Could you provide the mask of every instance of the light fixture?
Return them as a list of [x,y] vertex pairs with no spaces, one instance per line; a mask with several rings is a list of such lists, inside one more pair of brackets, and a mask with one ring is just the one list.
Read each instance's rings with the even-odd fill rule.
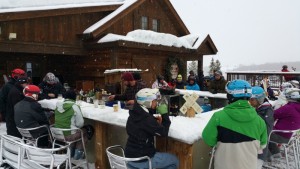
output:
[[15,33],[9,33],[9,40],[16,39],[17,38],[17,34]]

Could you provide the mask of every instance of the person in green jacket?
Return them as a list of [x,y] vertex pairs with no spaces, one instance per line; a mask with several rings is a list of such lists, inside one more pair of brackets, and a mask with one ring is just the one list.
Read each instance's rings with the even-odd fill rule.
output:
[[[71,89],[65,93],[65,100],[62,102],[57,102],[55,113],[55,127],[58,128],[67,129],[71,129],[82,128],[84,124],[84,121],[83,116],[81,110],[79,106],[75,104],[76,96],[76,94],[74,90]],[[75,143],[77,144],[71,146],[75,146],[75,150],[73,148],[73,150],[76,151],[71,153],[73,158],[76,160],[83,158],[84,156],[83,146],[81,141],[79,141]],[[64,134],[66,138],[67,141],[72,141],[81,138],[81,132],[71,133],[71,131],[65,131]],[[83,134],[85,143],[87,142],[87,131],[84,127],[84,129],[82,129]]]
[[262,118],[258,115],[255,110],[248,102],[248,101],[251,96],[251,86],[247,81],[241,80],[235,80],[230,82],[226,85],[227,97],[230,103],[222,110],[215,112],[204,129],[202,135],[203,141],[210,146],[216,148],[214,156],[214,169],[256,169],[258,160],[257,156],[262,153],[262,149],[266,147],[267,141],[267,130],[266,125]]

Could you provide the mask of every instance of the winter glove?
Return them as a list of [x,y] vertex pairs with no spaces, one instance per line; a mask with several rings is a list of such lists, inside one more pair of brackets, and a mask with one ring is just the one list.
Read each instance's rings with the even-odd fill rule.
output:
[[157,113],[158,113],[162,115],[168,113],[168,108],[166,104],[162,104],[158,106],[157,109]]

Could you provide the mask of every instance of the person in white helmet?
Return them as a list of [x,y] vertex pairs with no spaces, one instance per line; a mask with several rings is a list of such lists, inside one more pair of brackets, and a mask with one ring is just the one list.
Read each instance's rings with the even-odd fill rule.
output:
[[[286,97],[288,101],[288,103],[276,110],[275,109],[274,115],[274,119],[276,123],[273,129],[276,130],[293,130],[300,129],[300,89],[294,88],[287,88],[285,92]],[[293,134],[289,133],[276,133],[271,135],[270,140],[281,143],[287,143]],[[270,143],[269,148],[272,154],[276,154],[280,153],[279,147],[274,143]]]
[[285,91],[290,88],[294,88],[292,84],[289,82],[283,82],[280,87],[280,93],[278,97],[278,98],[274,104],[274,110],[275,110],[283,106],[288,102],[286,97],[285,95]]
[[267,130],[266,125],[262,118],[258,116],[256,111],[251,106],[248,102],[252,95],[251,85],[246,80],[232,80],[225,86],[229,103],[224,109],[215,112],[205,127],[202,133],[202,140],[208,145],[212,147],[216,146],[216,150],[214,154],[214,169],[257,169],[258,161],[257,155],[261,153],[261,151],[267,144]]
[[[273,128],[274,123],[274,119],[273,117],[274,111],[271,104],[268,102],[264,89],[259,86],[256,86],[252,87],[252,95],[250,98],[249,103],[255,108],[258,115],[265,121],[267,128],[267,134],[269,135]],[[264,148],[263,151],[263,153],[258,155],[258,167],[259,169],[262,168],[263,163],[268,160],[269,157],[268,148]]]
[[[154,137],[157,136],[167,137],[169,129],[171,122],[169,118],[167,106],[166,104],[160,104],[159,106],[160,94],[159,89],[144,88],[137,92],[136,97],[136,101],[134,105],[132,110],[129,110],[129,117],[127,121],[126,128],[127,133],[128,137],[127,143],[125,149],[125,156],[129,158],[135,158],[145,156],[150,156],[152,165],[153,168],[168,169],[177,169],[179,166],[179,162],[176,156],[168,153],[156,152],[154,141]],[[128,165],[133,168],[147,168],[149,162],[130,162]],[[157,112],[160,115],[158,119],[152,115]]]

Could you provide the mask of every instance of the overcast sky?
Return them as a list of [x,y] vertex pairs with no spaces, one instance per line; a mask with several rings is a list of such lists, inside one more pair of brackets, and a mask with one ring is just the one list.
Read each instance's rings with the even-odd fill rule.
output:
[[[300,0],[170,0],[192,34],[210,34],[218,50],[218,54],[213,56],[214,59],[219,59],[223,66],[228,67],[241,64],[245,65],[256,64],[261,64],[269,62],[277,62],[300,61]],[[212,56],[204,56],[204,66],[208,66]]]

